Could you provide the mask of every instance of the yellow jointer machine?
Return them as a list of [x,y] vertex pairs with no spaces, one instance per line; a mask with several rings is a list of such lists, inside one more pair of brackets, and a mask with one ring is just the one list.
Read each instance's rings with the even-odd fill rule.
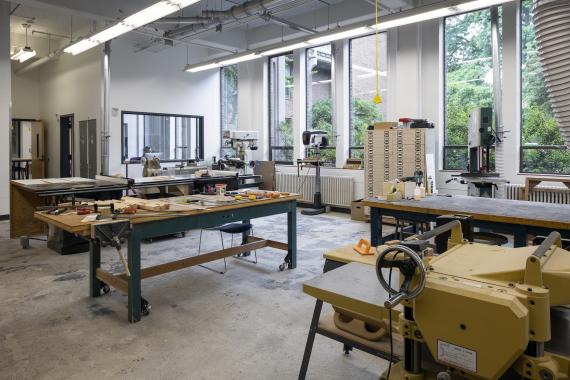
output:
[[[375,266],[357,263],[342,266],[304,284],[304,291],[318,299],[314,314],[320,314],[319,302],[330,303],[335,308],[334,328],[343,334],[353,334],[353,342],[366,340],[380,351],[386,346],[393,363],[381,378],[410,380],[421,379],[530,379],[545,380],[566,379],[570,378],[570,359],[561,347],[568,347],[568,319],[551,323],[551,315],[570,303],[570,252],[562,249],[560,235],[555,231],[538,247],[508,248],[472,243],[463,240],[460,221],[454,221],[420,236],[408,239],[396,245],[379,249]],[[314,316],[299,378],[305,378],[315,333],[323,333],[318,316]],[[428,240],[452,230],[446,253],[429,257]],[[391,281],[392,272],[399,273],[400,281],[395,281]]]

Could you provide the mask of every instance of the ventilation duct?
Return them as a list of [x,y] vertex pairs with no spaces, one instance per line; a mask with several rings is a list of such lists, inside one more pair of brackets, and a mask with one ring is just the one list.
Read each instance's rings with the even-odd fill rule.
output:
[[534,0],[534,21],[540,61],[542,66],[548,94],[555,117],[559,124],[566,146],[570,148],[570,0]]

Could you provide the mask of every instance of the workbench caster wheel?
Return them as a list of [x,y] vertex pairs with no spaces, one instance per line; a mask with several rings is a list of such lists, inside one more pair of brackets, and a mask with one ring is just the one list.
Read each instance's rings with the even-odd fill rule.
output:
[[107,294],[110,293],[110,289],[111,290],[109,285],[105,283],[101,282],[100,287],[100,289],[103,294]]
[[150,313],[151,306],[149,302],[145,299],[142,296],[141,299],[141,314],[144,316],[148,316]]
[[181,237],[181,238],[185,238],[186,236],[186,232],[182,232],[180,233]]
[[22,249],[28,249],[30,248],[30,244],[29,239],[27,236],[23,236],[21,237],[20,238],[20,242]]
[[288,264],[289,263],[286,262],[282,263],[280,266],[279,264],[279,269],[280,271],[284,271],[288,266]]
[[344,354],[347,356],[351,354],[350,353],[353,349],[352,347],[346,344],[344,344],[343,347]]

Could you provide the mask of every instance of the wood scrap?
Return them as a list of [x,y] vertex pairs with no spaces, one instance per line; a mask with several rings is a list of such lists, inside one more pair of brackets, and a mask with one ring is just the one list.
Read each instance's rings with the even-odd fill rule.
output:
[[120,200],[124,203],[130,206],[135,206],[140,209],[144,210],[153,211],[166,211],[170,209],[170,203],[163,200],[149,200],[131,197],[124,197]]

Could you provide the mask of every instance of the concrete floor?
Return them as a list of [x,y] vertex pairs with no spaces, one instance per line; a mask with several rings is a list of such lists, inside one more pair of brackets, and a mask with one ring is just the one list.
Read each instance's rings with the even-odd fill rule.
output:
[[[129,378],[162,379],[297,379],[315,300],[301,292],[302,283],[321,273],[324,261],[322,255],[326,249],[350,243],[369,236],[369,224],[351,221],[347,215],[333,213],[316,217],[298,216],[298,269],[281,272],[277,269],[286,254],[272,249],[260,249],[258,266],[228,258],[228,272],[223,276],[198,267],[188,269],[143,281],[143,295],[152,305],[151,314],[137,324],[128,324],[126,317],[126,297],[113,289],[110,294],[94,299],[88,297],[88,254],[61,256],[46,248],[45,242],[32,241],[30,250],[20,250],[19,240],[9,240],[9,222],[0,222],[0,379],[102,379]],[[308,379],[377,379],[387,364],[381,359],[356,351],[346,358],[339,343],[317,335],[308,374]],[[143,266],[197,254],[198,231],[194,231],[185,238],[170,238],[143,245]],[[255,235],[286,242],[286,215],[254,220]],[[122,268],[113,250],[104,250],[104,266],[119,272]],[[220,241],[216,232],[205,232],[205,249],[219,249]],[[222,269],[222,261],[211,264]]]

